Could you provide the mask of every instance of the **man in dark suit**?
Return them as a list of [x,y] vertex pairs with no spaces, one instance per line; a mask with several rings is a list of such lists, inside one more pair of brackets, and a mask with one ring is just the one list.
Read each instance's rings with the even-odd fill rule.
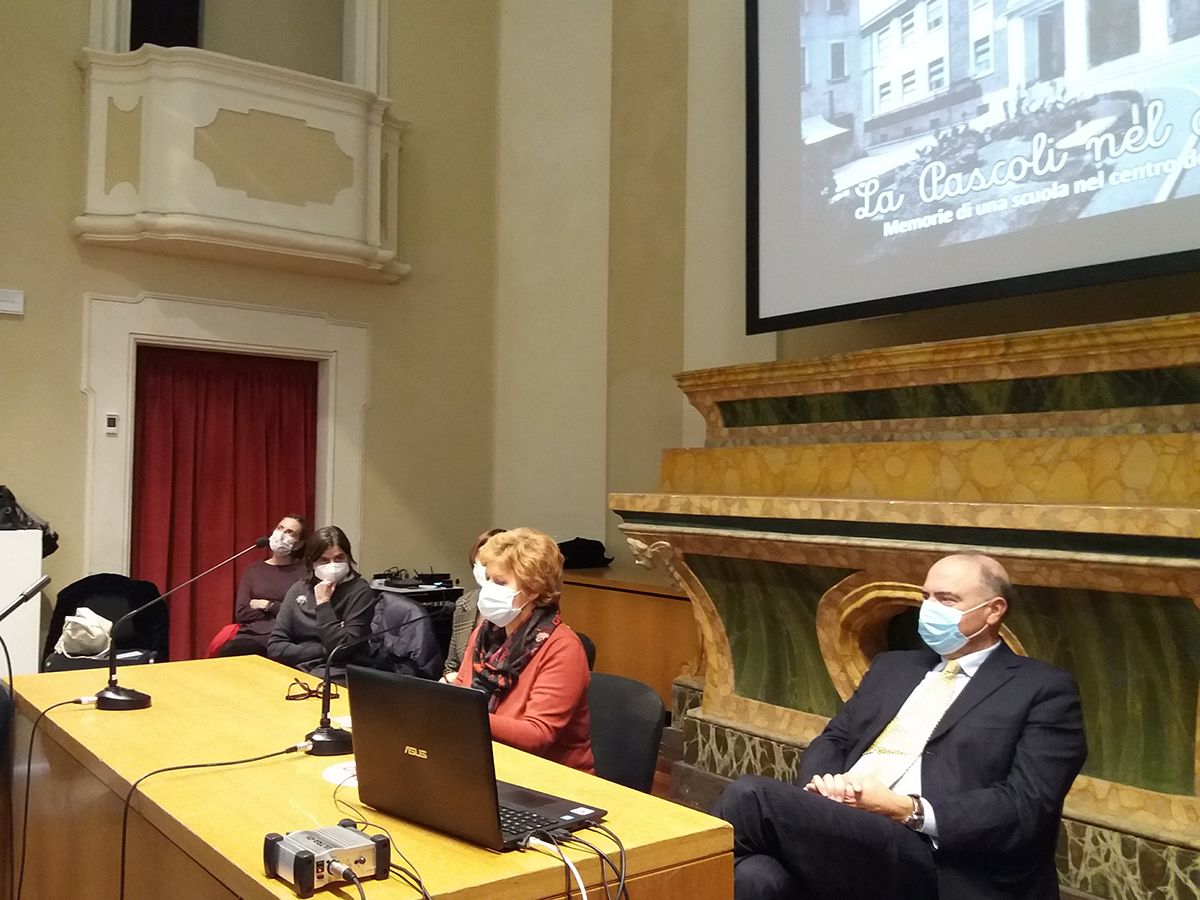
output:
[[1047,664],[1014,654],[998,637],[1012,590],[1003,568],[989,557],[965,553],[938,560],[927,575],[918,631],[930,650],[880,653],[852,697],[803,754],[795,786],[753,775],[739,779],[721,796],[715,812],[735,825],[735,900],[791,898],[972,900],[977,897],[1034,900],[1059,897],[1053,856],[1064,797],[1087,756],[1078,689],[1072,676]]

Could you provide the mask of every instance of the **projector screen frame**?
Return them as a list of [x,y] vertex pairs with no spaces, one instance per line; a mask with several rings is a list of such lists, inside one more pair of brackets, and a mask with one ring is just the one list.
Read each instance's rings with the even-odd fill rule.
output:
[[[862,319],[977,302],[1125,282],[1200,271],[1200,248],[1176,251],[1041,272],[875,298],[782,314],[762,315],[760,301],[760,192],[761,182],[760,159],[761,115],[760,103],[759,0],[745,0],[746,117],[746,334],[760,334],[829,323]],[[795,89],[795,97],[798,110],[801,90]],[[1139,314],[1135,308],[1130,310],[1131,319]]]

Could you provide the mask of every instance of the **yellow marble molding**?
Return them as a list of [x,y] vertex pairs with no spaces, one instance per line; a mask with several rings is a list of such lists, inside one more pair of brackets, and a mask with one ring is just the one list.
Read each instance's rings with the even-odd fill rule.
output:
[[353,158],[339,147],[333,132],[308,125],[304,120],[255,109],[244,113],[221,108],[210,124],[194,129],[194,158],[211,171],[217,186],[242,192],[252,198],[299,206],[309,203],[332,205],[339,192],[354,186]]
[[836,497],[756,496],[724,494],[644,494],[610,493],[608,506],[616,512],[638,512],[701,517],[738,517],[748,519],[818,520],[969,527],[1035,531],[1051,531],[1189,538],[1200,537],[1200,508],[1061,504],[960,502],[931,500],[925,501]]
[[970,439],[987,440],[1028,437],[1064,438],[1103,434],[1150,434],[1200,431],[1200,404],[1180,404],[1164,406],[1086,410],[1061,410],[1036,413],[1010,413],[982,415],[847,421],[755,426],[727,428],[722,425],[709,430],[706,447],[800,444],[863,443],[894,441],[948,441]]
[[[745,732],[783,743],[805,747],[823,731],[828,722],[827,717],[777,706],[732,694],[718,709],[705,703],[702,696],[702,706],[688,710],[686,715],[702,721]],[[707,685],[703,689],[707,695]]]
[[120,109],[114,98],[108,97],[105,148],[105,193],[110,193],[119,183],[129,183],[136,192],[140,190],[141,140],[142,130],[142,98],[138,97],[136,103],[128,110]]
[[734,694],[732,655],[724,624],[705,588],[684,561],[682,556],[667,540],[646,540],[626,535],[626,541],[637,563],[661,571],[688,596],[700,638],[700,654],[694,674],[704,677],[705,691],[712,690],[715,702]]
[[677,383],[712,429],[722,428],[716,401],[761,397],[806,395],[920,385],[956,383],[1190,365],[1200,362],[1200,314],[1191,313],[1120,322],[876,349],[809,360],[735,366],[686,372],[676,376]]
[[1095,504],[1129,506],[1191,507],[1200,493],[1200,433],[1023,438],[756,446],[666,450],[661,459],[661,489],[664,493],[783,497],[820,497],[951,501],[977,503]]
[[[890,544],[748,532],[723,532],[706,529],[623,524],[620,528],[628,540],[647,546],[665,544],[697,614],[706,661],[706,684],[700,708],[694,712],[702,718],[804,746],[824,728],[825,717],[741,697],[735,693],[732,655],[725,629],[705,588],[682,560],[694,554],[850,569],[863,573],[849,577],[826,593],[835,605],[850,597],[849,607],[871,602],[872,582],[883,585],[878,595],[914,602],[913,586],[922,583],[929,567],[942,556],[964,550],[989,554],[1005,566],[1014,583],[1033,586],[1088,589],[1190,599],[1200,612],[1200,570],[1192,559],[1170,561],[1097,555],[1087,559],[1075,554],[985,546]],[[1072,818],[1200,849],[1200,798],[1164,794],[1133,786],[1080,776],[1067,799],[1067,814]],[[866,666],[854,652],[837,655],[844,684],[838,690],[857,682]],[[831,654],[824,649],[830,624],[818,604],[818,637],[828,667]],[[1200,733],[1194,751],[1198,791],[1200,787]],[[1023,653],[1019,639],[1009,631],[1005,641]],[[1200,723],[1200,695],[1195,713]]]
[[1200,850],[1200,798],[1165,794],[1081,775],[1076,779],[1067,798],[1065,812],[1069,817],[1123,832],[1131,833]]
[[[690,596],[684,580],[685,576],[680,571],[677,565],[677,558],[669,543],[665,541],[659,541],[649,545],[636,539],[627,539],[627,543],[635,562],[638,566],[658,572],[665,576],[671,588],[679,592],[690,601]],[[703,679],[707,666],[703,630],[704,626],[697,614],[698,605],[689,602],[695,622],[699,639],[697,643],[697,655],[685,663],[675,678],[696,678]],[[702,586],[697,585],[698,590],[703,590]],[[596,579],[600,583],[606,579]]]
[[[816,626],[818,642],[825,665],[835,688],[843,701],[849,699],[866,673],[873,658],[886,648],[887,626],[892,618],[906,609],[920,607],[923,594],[917,585],[879,580],[876,574],[860,571],[848,577],[827,591],[818,602],[816,613]],[[1007,645],[1020,655],[1027,655],[1023,646],[1007,626],[1002,626],[1001,636]]]

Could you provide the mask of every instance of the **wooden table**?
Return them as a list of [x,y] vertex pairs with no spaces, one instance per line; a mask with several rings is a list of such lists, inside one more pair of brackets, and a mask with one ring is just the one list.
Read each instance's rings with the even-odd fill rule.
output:
[[[153,696],[151,709],[111,713],[78,704],[54,709],[39,725],[32,769],[30,839],[23,897],[41,900],[113,900],[117,895],[122,801],[131,783],[152,769],[185,763],[222,761],[269,753],[300,741],[318,723],[319,700],[288,702],[283,695],[295,672],[260,657],[243,657],[162,664],[121,671],[122,681]],[[335,825],[344,815],[332,803],[333,786],[321,776],[330,765],[353,757],[316,757],[295,753],[250,764],[161,774],[145,780],[133,799],[128,842],[127,898],[179,899],[294,897],[286,883],[266,878],[261,858],[264,834]],[[494,749],[498,777],[610,809],[607,822],[627,847],[630,897],[651,900],[726,898],[732,897],[731,829],[720,820],[496,744]],[[369,810],[367,818],[384,825],[421,874],[431,895],[459,900],[523,900],[564,897],[564,868],[561,861],[538,852],[495,853]],[[95,693],[105,682],[103,670],[22,676],[15,679],[18,709],[13,805],[17,829],[26,785],[25,761],[32,719],[54,702]],[[369,900],[417,897],[413,889],[395,879],[364,882]],[[596,856],[569,849],[589,888],[603,898]],[[358,897],[352,886],[317,893],[340,898]],[[357,804],[357,791],[343,786],[338,797]],[[344,688],[333,715],[349,713]],[[596,844],[606,846],[605,837],[587,835]]]

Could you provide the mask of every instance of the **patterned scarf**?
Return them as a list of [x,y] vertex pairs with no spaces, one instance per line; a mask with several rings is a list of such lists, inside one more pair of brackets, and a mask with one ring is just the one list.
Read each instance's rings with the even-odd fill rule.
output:
[[489,696],[489,711],[494,711],[503,697],[512,689],[524,668],[561,622],[558,604],[535,607],[530,618],[508,638],[505,629],[485,621],[480,628],[472,659],[472,687],[482,690]]

